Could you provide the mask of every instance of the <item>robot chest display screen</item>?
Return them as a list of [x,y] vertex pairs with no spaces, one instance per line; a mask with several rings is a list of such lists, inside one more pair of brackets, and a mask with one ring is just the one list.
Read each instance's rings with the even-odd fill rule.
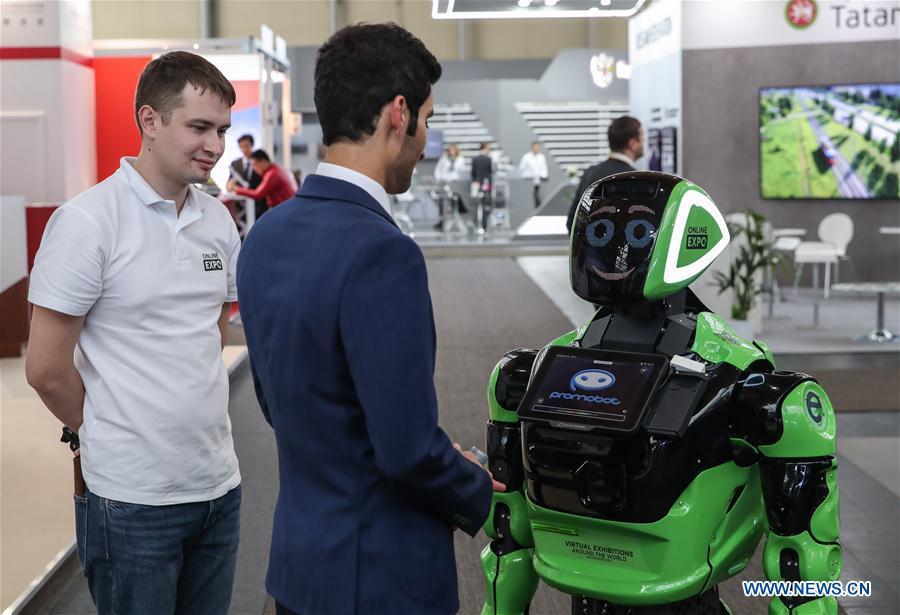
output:
[[524,418],[571,422],[597,426],[618,431],[632,431],[638,427],[651,394],[667,361],[663,356],[561,347],[549,349],[528,389],[521,405],[519,414]]

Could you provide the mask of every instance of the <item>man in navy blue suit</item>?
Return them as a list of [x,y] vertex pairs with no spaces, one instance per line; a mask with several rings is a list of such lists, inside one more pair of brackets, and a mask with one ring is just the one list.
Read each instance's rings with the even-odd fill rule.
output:
[[418,246],[401,232],[392,220],[388,195],[407,191],[415,164],[423,157],[427,119],[432,113],[431,86],[440,78],[441,66],[420,40],[394,23],[344,27],[319,49],[315,72],[315,102],[328,154],[295,197],[263,216],[245,241],[237,269],[241,309],[259,403],[275,433],[279,455],[280,491],[275,513],[267,586],[282,614],[335,615],[354,613],[414,614],[454,614],[459,608],[453,541],[454,527],[474,536],[488,516],[492,490],[503,490],[468,452],[453,444],[439,426],[433,376],[436,340],[424,258]]

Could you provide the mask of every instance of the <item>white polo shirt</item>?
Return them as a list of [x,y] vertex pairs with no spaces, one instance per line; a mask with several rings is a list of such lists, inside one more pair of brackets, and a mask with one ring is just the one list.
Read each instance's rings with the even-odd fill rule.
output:
[[100,496],[129,503],[163,505],[210,500],[225,494],[241,482],[228,413],[229,381],[221,356],[218,320],[224,303],[237,301],[235,269],[241,241],[229,212],[218,200],[191,186],[180,216],[176,216],[175,202],[162,199],[132,166],[133,158],[122,158],[120,168],[107,179],[63,205],[52,216],[46,228],[30,279],[29,302],[73,316],[87,315],[75,353],[75,365],[85,385],[84,422],[80,429],[82,470],[89,489]]

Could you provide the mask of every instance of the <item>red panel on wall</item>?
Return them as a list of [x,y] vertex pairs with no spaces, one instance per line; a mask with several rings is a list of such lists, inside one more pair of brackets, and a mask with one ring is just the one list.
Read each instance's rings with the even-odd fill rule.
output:
[[26,218],[26,236],[27,266],[29,275],[33,267],[35,258],[46,226],[52,214],[60,205],[27,205],[25,210]]
[[140,135],[134,119],[134,93],[141,71],[152,58],[148,57],[94,57],[93,62],[95,76],[96,142],[98,182],[105,179],[119,167],[119,161],[122,156],[136,156],[140,149]]
[[236,102],[233,111],[239,111],[251,107],[259,106],[260,100],[260,84],[256,79],[251,81],[231,81],[236,93]]

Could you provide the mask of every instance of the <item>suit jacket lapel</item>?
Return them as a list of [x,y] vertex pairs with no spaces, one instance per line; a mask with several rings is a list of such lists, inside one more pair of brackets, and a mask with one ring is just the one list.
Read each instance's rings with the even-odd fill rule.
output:
[[298,193],[299,197],[315,198],[329,200],[342,200],[366,208],[389,221],[392,225],[396,226],[395,222],[378,201],[363,189],[356,185],[346,181],[325,176],[313,174],[305,179]]

